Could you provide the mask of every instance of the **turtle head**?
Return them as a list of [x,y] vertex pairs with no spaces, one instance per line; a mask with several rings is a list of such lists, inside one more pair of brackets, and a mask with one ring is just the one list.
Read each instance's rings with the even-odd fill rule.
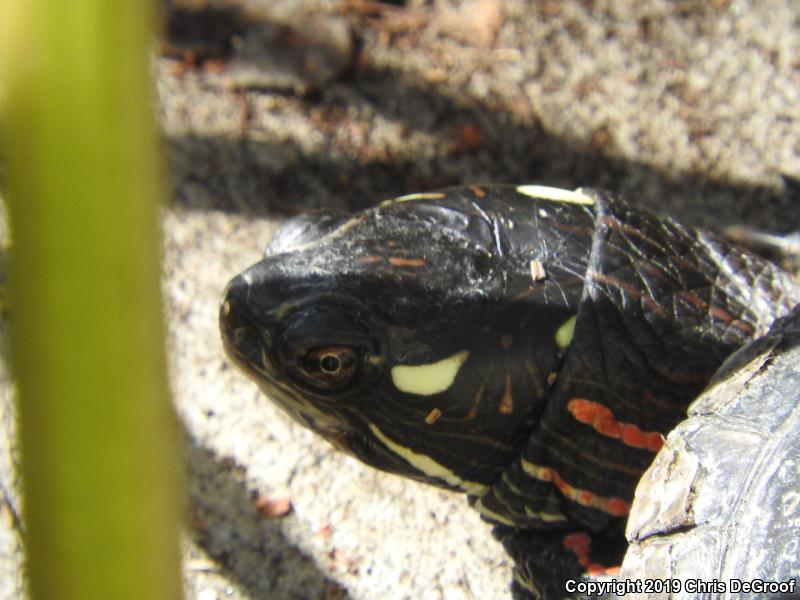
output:
[[529,257],[522,262],[504,252],[495,223],[483,215],[470,214],[463,199],[448,197],[438,201],[387,203],[349,218],[335,216],[315,221],[304,218],[287,223],[268,248],[264,258],[229,282],[221,305],[220,324],[224,346],[232,360],[292,417],[361,460],[380,469],[475,494],[494,481],[517,455],[541,412],[550,374],[557,368],[561,353],[554,333],[574,314],[574,306],[544,302],[546,288],[564,298],[563,283],[550,279],[532,294]]

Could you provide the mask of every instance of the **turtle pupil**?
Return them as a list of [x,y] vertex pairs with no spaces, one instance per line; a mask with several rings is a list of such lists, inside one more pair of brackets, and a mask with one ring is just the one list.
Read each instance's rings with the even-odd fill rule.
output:
[[315,387],[327,390],[339,389],[351,382],[357,373],[359,362],[359,356],[355,348],[341,346],[331,346],[309,350],[300,360],[298,365],[302,373],[301,377]]
[[320,364],[323,371],[330,373],[334,373],[339,370],[341,364],[339,359],[335,356],[328,354],[321,359]]

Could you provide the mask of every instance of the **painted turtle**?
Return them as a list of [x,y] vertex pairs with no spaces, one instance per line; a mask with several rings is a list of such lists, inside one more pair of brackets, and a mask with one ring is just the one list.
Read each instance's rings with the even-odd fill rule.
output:
[[[800,302],[800,288],[790,275],[771,263],[712,234],[639,211],[606,193],[589,189],[570,191],[538,186],[471,186],[403,196],[353,216],[302,217],[287,224],[267,249],[265,258],[229,282],[219,315],[223,341],[229,356],[296,420],[371,466],[467,494],[470,502],[492,525],[515,562],[515,590],[521,595],[549,598],[592,593],[584,584],[614,580],[627,546],[625,528],[637,484],[670,433],[686,417],[687,408],[727,357],[746,344],[765,335],[774,321]],[[738,452],[735,438],[724,452]]]

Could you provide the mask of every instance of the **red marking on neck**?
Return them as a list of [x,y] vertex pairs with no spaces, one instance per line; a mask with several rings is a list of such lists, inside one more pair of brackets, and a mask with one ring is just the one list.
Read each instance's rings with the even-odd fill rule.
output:
[[530,475],[540,480],[553,482],[559,492],[567,498],[583,506],[597,509],[616,517],[625,516],[629,513],[630,504],[623,499],[615,497],[605,497],[597,495],[590,491],[574,487],[563,479],[553,468],[536,465],[527,461],[523,461],[523,470]]
[[368,256],[363,256],[357,259],[357,263],[364,265],[367,264],[372,264],[378,262],[383,262],[383,257],[379,255],[366,255]]
[[580,565],[585,569],[587,574],[593,576],[604,574],[615,575],[619,573],[620,568],[619,564],[608,567],[592,562],[589,556],[591,549],[592,541],[589,535],[584,532],[575,532],[565,536],[561,541],[564,547],[575,555]]
[[580,398],[573,398],[567,402],[567,409],[577,421],[589,425],[601,434],[621,441],[625,445],[635,448],[648,450],[652,452],[657,452],[663,444],[663,437],[660,432],[652,432],[644,431],[634,424],[617,421],[610,409],[597,402]]
[[472,186],[468,187],[473,193],[476,197],[482,198],[487,194],[484,190],[477,186]]
[[591,270],[587,274],[587,278],[612,287],[620,289],[632,297],[638,299],[642,305],[652,312],[662,316],[666,316],[666,311],[653,296],[618,278]]
[[423,266],[427,264],[426,260],[422,258],[389,257],[388,261],[391,265],[401,267],[419,267]]
[[708,312],[712,317],[720,320],[729,325],[735,327],[747,335],[753,335],[755,332],[755,326],[750,322],[735,318],[730,312],[720,307],[712,305],[708,302],[700,298],[696,295],[688,291],[683,291],[676,293],[680,298]]

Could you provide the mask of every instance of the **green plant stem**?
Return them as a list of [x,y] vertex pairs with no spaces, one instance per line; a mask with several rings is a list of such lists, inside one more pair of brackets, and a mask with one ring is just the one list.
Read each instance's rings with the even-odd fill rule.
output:
[[149,58],[152,31],[150,3],[137,0],[1,0],[0,5],[0,64],[3,139],[12,233],[11,280],[12,349],[18,388],[24,488],[24,512],[30,588],[33,599],[158,599],[180,597],[177,539],[177,466],[175,421],[168,402],[160,296],[158,201],[162,195],[160,165],[153,118]]

